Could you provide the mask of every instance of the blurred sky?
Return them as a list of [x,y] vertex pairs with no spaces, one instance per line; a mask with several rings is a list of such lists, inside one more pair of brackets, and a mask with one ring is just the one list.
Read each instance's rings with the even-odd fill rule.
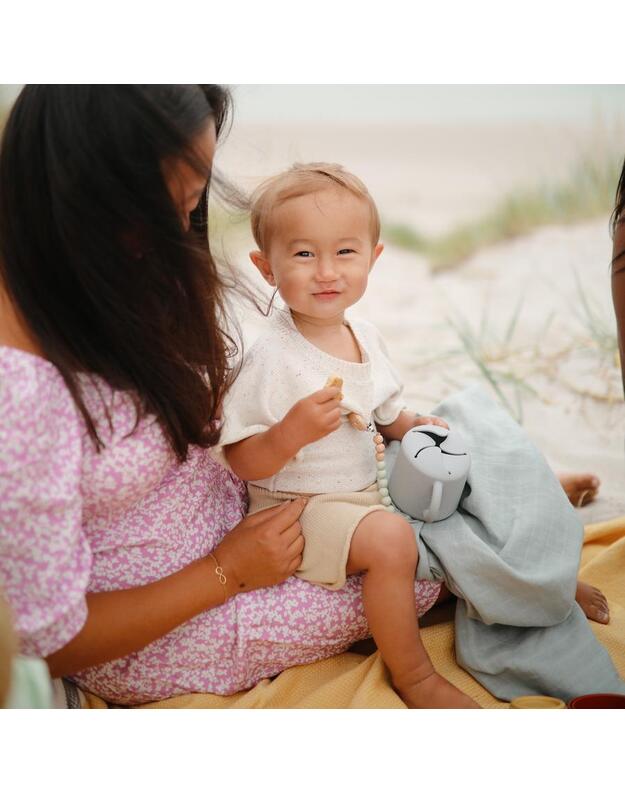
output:
[[[381,122],[402,123],[483,123],[539,121],[585,122],[600,118],[605,121],[622,119],[625,108],[625,86],[621,85],[326,85],[233,85],[237,122],[247,123],[314,122],[322,123]],[[0,106],[13,100],[20,86],[0,84]]]
[[333,85],[240,85],[232,87],[235,99],[236,121],[245,123],[314,122],[320,123],[365,122],[449,123],[462,122],[469,123],[531,121],[591,121],[599,118],[609,121],[622,118],[625,110],[625,85]]

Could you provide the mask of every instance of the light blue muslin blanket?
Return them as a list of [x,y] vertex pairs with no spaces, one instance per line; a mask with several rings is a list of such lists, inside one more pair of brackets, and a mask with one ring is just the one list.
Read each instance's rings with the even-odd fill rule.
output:
[[[509,700],[522,695],[543,694],[567,700],[585,693],[610,692],[625,694],[625,683],[618,675],[605,648],[596,639],[581,608],[575,602],[576,581],[584,530],[550,466],[520,426],[478,386],[472,386],[443,401],[433,412],[461,432],[471,452],[472,465],[460,508],[446,520],[429,524],[411,519],[419,546],[418,578],[443,580],[458,599],[455,616],[456,661],[498,699]],[[392,441],[386,455],[390,472],[400,444]]]

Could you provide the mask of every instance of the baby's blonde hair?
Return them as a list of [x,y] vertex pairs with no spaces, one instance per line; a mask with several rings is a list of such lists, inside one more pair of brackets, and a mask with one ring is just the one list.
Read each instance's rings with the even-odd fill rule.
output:
[[371,218],[371,230],[373,245],[378,244],[380,233],[380,221],[377,207],[363,182],[357,177],[338,164],[319,162],[311,163],[296,163],[287,170],[264,181],[253,193],[251,199],[251,220],[252,230],[256,243],[261,251],[267,251],[271,230],[271,215],[273,210],[289,199],[311,194],[327,188],[338,186],[365,200],[369,207]]

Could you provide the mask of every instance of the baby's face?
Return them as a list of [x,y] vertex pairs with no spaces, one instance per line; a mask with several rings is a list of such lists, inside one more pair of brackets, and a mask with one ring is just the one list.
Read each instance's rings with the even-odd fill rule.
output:
[[369,272],[382,249],[381,245],[374,245],[371,238],[371,219],[368,203],[340,186],[290,199],[276,209],[271,216],[272,232],[267,256],[268,270],[264,274],[268,281],[275,284],[287,305],[300,315],[321,320],[330,320],[358,301],[365,291]]

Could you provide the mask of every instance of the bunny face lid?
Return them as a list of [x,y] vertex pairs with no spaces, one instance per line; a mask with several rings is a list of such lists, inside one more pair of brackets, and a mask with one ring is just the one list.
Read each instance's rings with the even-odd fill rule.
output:
[[401,444],[402,453],[413,461],[413,465],[426,476],[439,481],[453,481],[466,477],[470,464],[470,455],[462,438],[458,432],[435,425],[421,425],[411,430],[404,435]]

